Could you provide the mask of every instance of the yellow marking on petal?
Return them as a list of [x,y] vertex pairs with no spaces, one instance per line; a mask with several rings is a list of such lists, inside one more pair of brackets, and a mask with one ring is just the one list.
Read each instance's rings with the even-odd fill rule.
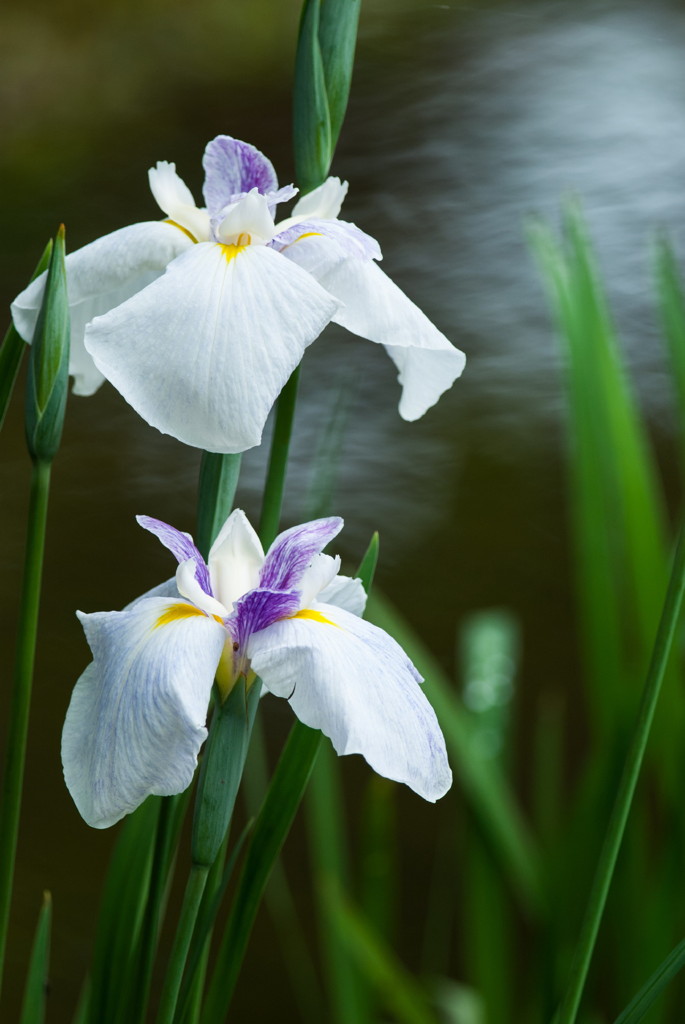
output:
[[[249,245],[249,241],[246,244],[235,245],[219,243],[220,244],[227,262],[229,262],[233,259]],[[240,235],[241,240],[246,237],[249,240],[250,236]]]
[[177,228],[189,238],[192,242],[197,243],[197,238],[187,229],[178,223],[171,219],[166,219],[165,222]]
[[[187,618],[204,614],[201,610],[191,605],[179,603],[171,606],[163,612],[152,628],[157,628],[168,624],[175,621],[179,621]],[[222,622],[218,618],[217,621]]]
[[340,628],[337,624],[326,618],[318,611],[311,609],[302,609],[288,618],[297,619],[307,619],[330,625],[336,628]]
[[296,242],[308,237],[318,236],[322,236],[322,232],[306,232],[296,238],[295,241]]

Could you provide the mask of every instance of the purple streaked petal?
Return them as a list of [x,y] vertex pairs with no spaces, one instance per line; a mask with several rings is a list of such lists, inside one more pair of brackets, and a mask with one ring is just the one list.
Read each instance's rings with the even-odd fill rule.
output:
[[336,242],[346,255],[365,260],[373,259],[378,260],[383,257],[378,242],[352,223],[338,220],[325,220],[312,218],[292,224],[273,238],[270,244],[281,251],[286,247],[295,243],[304,236],[321,235]]
[[255,187],[263,194],[276,192],[278,185],[277,177],[272,164],[262,153],[253,146],[229,136],[222,135],[217,137],[207,145],[203,159],[205,178],[203,192],[207,208],[212,218],[236,196],[248,192]]
[[191,558],[195,564],[195,579],[206,594],[213,596],[208,567],[189,534],[180,531],[161,521],[149,516],[136,516],[137,521],[141,527],[154,534],[160,541],[174,556],[180,564]]
[[267,553],[260,575],[260,586],[272,590],[282,591],[296,589],[304,573],[316,555],[320,553],[329,541],[339,533],[343,525],[343,520],[339,517],[329,517],[300,525],[283,532],[276,539]]
[[293,591],[271,590],[260,587],[243,596],[235,605],[235,611],[227,621],[227,625],[239,646],[239,650],[243,655],[249,637],[271,625],[278,620],[292,616],[299,610],[300,604],[299,594]]

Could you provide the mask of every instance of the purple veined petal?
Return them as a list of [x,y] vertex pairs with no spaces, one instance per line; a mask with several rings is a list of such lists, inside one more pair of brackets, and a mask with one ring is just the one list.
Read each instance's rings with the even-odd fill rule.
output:
[[250,192],[255,186],[261,194],[277,192],[278,186],[277,176],[272,164],[256,147],[226,135],[219,135],[206,146],[203,161],[205,180],[203,192],[207,208],[212,218],[217,214],[237,195]]
[[92,321],[86,332],[86,347],[100,370],[147,423],[187,444],[213,452],[236,453],[257,445],[273,403],[305,352],[333,316],[340,304],[306,272],[265,245],[250,245],[243,249],[212,243],[198,243],[171,263],[163,276],[113,311]]
[[288,699],[297,717],[306,725],[323,730],[340,756],[359,752],[376,772],[387,778],[406,784],[426,800],[433,802],[448,792],[452,780],[444,740],[433,710],[419,684],[421,677],[397,643],[387,633],[342,609],[321,603],[252,635],[247,646],[252,668],[272,694]]
[[201,554],[195,545],[191,536],[155,518],[143,515],[135,517],[140,526],[157,537],[160,541],[174,556],[180,565],[191,559],[195,565],[194,577],[206,595],[214,597],[211,585],[209,570]]
[[[71,333],[69,372],[74,378],[73,392],[81,396],[93,395],[105,379],[84,347],[84,334],[88,323],[94,318],[115,308],[162,275],[168,263],[194,243],[179,227],[160,221],[137,223],[110,233],[67,255],[65,262],[70,309]],[[27,342],[31,341],[42,300],[47,274],[43,273],[18,296],[12,305],[12,314],[16,330]]]
[[318,235],[333,240],[347,256],[351,256],[361,260],[381,260],[382,254],[378,242],[355,225],[346,221],[317,219],[313,218],[292,223],[274,236],[270,244],[286,255],[290,254],[289,247],[295,245],[299,240]]
[[238,644],[238,648],[243,655],[251,634],[264,630],[278,620],[294,615],[300,609],[300,600],[298,592],[266,589],[261,587],[249,592],[236,602],[233,614],[227,621],[227,627]]
[[343,526],[343,520],[339,517],[329,517],[299,525],[281,533],[275,540],[267,553],[260,575],[260,586],[270,590],[285,591],[298,589],[300,583],[305,572],[317,554],[339,533]]
[[95,659],[76,684],[67,714],[62,737],[62,757],[66,784],[83,818],[92,826],[105,829],[136,808],[149,794],[168,795],[184,791],[192,780],[199,750],[207,734],[205,720],[213,680],[227,637],[224,627],[185,602],[174,602],[164,598],[147,598],[125,611],[79,615]]
[[195,558],[189,558],[178,565],[176,575],[176,583],[179,594],[189,601],[206,614],[218,620],[225,620],[230,612],[224,605],[213,596],[205,591],[197,577],[198,566]]

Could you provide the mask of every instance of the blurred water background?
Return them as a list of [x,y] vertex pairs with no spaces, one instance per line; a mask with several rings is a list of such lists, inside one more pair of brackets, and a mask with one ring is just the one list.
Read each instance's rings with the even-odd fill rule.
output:
[[[376,527],[382,536],[378,580],[448,669],[453,667],[456,630],[465,613],[487,607],[510,607],[521,622],[523,653],[512,770],[524,795],[527,781],[525,708],[535,709],[540,692],[560,694],[573,721],[577,659],[565,500],[564,405],[557,348],[539,279],[525,241],[525,221],[536,214],[558,220],[561,197],[575,193],[582,201],[637,387],[667,479],[673,454],[673,405],[653,296],[651,247],[656,229],[666,228],[680,253],[685,246],[683,4],[548,1],[457,4],[365,0],[351,100],[333,171],[351,182],[344,214],[381,241],[385,269],[469,357],[464,377],[419,424],[399,420],[394,368],[381,349],[331,328],[306,355],[285,510],[288,526],[311,507],[312,470],[323,428],[335,408],[343,425],[332,510],[347,520],[338,548],[352,568]],[[213,135],[226,132],[254,143],[273,160],[282,183],[292,180],[289,95],[299,0],[185,4],[114,0],[95,8],[80,1],[23,5],[7,0],[0,14],[0,180],[4,220],[0,284],[5,308],[27,279],[47,238],[63,220],[70,250],[126,223],[158,217],[145,172],[157,159],[171,160],[199,199],[202,148]],[[43,887],[54,894],[53,1022],[69,1019],[87,957],[96,900],[111,838],[83,827],[62,785],[58,734],[74,681],[87,662],[87,649],[73,611],[115,609],[171,573],[167,556],[134,522],[135,513],[149,513],[192,531],[199,454],[149,429],[107,384],[91,399],[71,399],[62,451],[55,466],[15,918],[14,957],[22,966]],[[20,401],[15,401],[0,442],[0,479],[3,568],[0,621],[3,676],[12,660],[29,478]],[[297,1021],[268,922],[261,921],[236,1004],[236,1020],[265,1020],[276,991],[281,1021]],[[407,849],[407,876],[419,877],[434,812],[407,793],[401,812],[416,825]],[[266,457],[261,450],[246,455],[238,502],[256,520]],[[397,947],[411,952],[427,891],[419,881],[408,891]],[[288,724],[289,708],[274,700],[264,713],[267,731],[278,737]],[[294,840],[290,869],[306,884],[306,869]],[[345,773],[359,779],[367,769],[350,762]],[[268,970],[274,983],[254,984]]]

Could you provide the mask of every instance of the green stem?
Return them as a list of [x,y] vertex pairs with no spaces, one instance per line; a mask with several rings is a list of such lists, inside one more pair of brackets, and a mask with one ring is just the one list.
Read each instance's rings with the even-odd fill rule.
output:
[[197,526],[195,540],[202,554],[206,558],[212,543],[229,514],[232,508],[241,467],[241,454],[222,454],[204,451],[202,457],[198,489],[198,501]]
[[264,548],[268,549],[278,532],[287,466],[300,373],[300,364],[293,372],[282,390],[277,403],[276,415],[263,501],[261,517],[258,532]]
[[657,701],[668,661],[685,591],[685,528],[681,527],[674,558],[673,567],[640,706],[636,728],[631,742],[598,864],[567,990],[554,1024],[574,1024],[584,987],[596,939],[638,778]]
[[34,666],[51,467],[49,462],[35,461],[33,469],[28,520],[27,541],[19,619],[19,628],[14,683],[9,714],[8,739],[0,819],[0,985],[1,989],[9,918],[20,813]]
[[173,1024],[176,1007],[188,952],[209,872],[209,866],[192,865],[187,884],[181,914],[170,957],[161,998],[157,1024]]

